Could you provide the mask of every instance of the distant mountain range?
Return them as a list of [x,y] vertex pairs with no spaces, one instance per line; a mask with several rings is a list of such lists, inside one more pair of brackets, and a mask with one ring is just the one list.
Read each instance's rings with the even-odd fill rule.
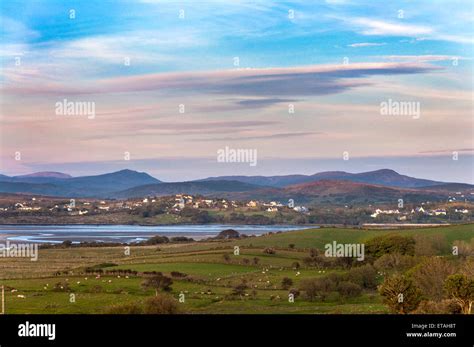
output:
[[341,171],[333,171],[317,173],[312,175],[297,175],[275,176],[233,176],[211,177],[202,180],[204,181],[227,180],[232,180],[259,185],[277,187],[284,187],[292,185],[323,180],[340,180],[383,185],[394,187],[412,188],[419,187],[424,187],[444,184],[444,182],[432,181],[433,180],[420,179],[402,175],[393,170],[386,169],[354,174]]
[[[419,203],[425,201],[439,201],[446,200],[447,196],[460,189],[458,185],[455,190],[445,190],[449,185],[444,185],[444,188],[440,190],[436,188],[438,186],[432,186],[421,189],[417,188],[407,188],[393,187],[341,180],[321,180],[317,181],[288,186],[281,188],[265,188],[255,191],[240,192],[235,194],[225,194],[223,196],[237,200],[247,200],[256,198],[267,201],[271,200],[285,202],[292,198],[297,203],[336,204],[371,203],[381,202],[388,203],[397,202],[398,199],[402,199],[406,202]],[[474,192],[474,186],[466,185],[462,191]]]
[[447,195],[460,191],[467,193],[474,192],[474,185],[459,183],[448,183],[409,177],[388,169],[383,169],[363,173],[349,173],[340,171],[324,172],[311,175],[261,176],[233,176],[211,177],[200,180],[185,182],[162,182],[146,173],[128,170],[93,176],[74,177],[58,172],[44,172],[12,177],[0,175],[0,193],[29,194],[72,198],[79,197],[114,198],[120,199],[181,194],[201,195],[239,200],[257,199],[264,200],[281,200],[294,199],[302,202],[329,203],[352,203],[356,202],[367,203],[393,200],[406,197],[412,201],[439,200],[446,199]]
[[115,172],[101,175],[92,176],[72,177],[68,175],[60,173],[38,173],[27,175],[10,177],[6,176],[0,177],[0,192],[11,193],[34,194],[52,196],[75,197],[105,197],[115,192],[135,187],[149,184],[160,183],[160,181],[147,174],[130,170],[123,170]]

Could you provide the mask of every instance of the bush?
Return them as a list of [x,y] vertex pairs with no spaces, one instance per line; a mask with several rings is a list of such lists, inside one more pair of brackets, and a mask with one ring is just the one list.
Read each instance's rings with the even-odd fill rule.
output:
[[237,231],[233,229],[227,229],[222,231],[214,238],[219,239],[236,239],[240,237],[240,233]]
[[350,281],[364,288],[369,289],[375,289],[377,285],[376,280],[377,273],[374,267],[369,264],[368,264],[350,269],[347,276]]
[[415,255],[424,256],[432,256],[441,254],[449,252],[449,244],[446,240],[445,236],[440,234],[435,234],[431,235],[414,235],[415,243]]
[[70,290],[69,283],[64,281],[65,282],[57,282],[54,286],[53,291],[58,292],[69,292]]
[[139,314],[143,313],[143,309],[137,304],[135,303],[126,303],[128,304],[117,305],[110,307],[107,311],[108,314]]
[[413,312],[416,314],[457,314],[461,313],[461,309],[459,305],[453,300],[446,299],[439,301],[433,301],[425,300],[421,302],[416,311]]
[[416,310],[420,302],[421,302],[422,294],[421,290],[415,286],[412,280],[399,274],[392,275],[394,276],[386,278],[381,286],[380,285],[379,292],[383,298],[383,302],[387,305],[392,312],[404,314]]
[[313,301],[318,298],[323,302],[331,292],[334,291],[335,287],[334,283],[330,279],[326,278],[317,278],[313,279],[303,280],[300,285],[300,290],[304,292],[307,299]]
[[292,279],[287,277],[284,277],[281,282],[282,288],[286,290],[290,288],[293,284],[294,283]]
[[474,279],[466,276],[462,274],[456,274],[450,276],[446,279],[444,288],[446,293],[448,297],[455,301],[459,306],[463,314],[470,314],[474,303]]
[[461,257],[466,257],[470,256],[470,257],[474,256],[474,238],[469,242],[456,240],[455,242],[454,240],[454,246],[456,246],[458,250],[458,255]]
[[94,285],[89,291],[92,293],[102,293],[103,291],[103,287],[99,285]]
[[233,290],[232,294],[236,296],[241,296],[245,295],[245,290],[248,288],[246,284],[245,283],[241,283],[241,284],[236,285]]
[[176,236],[178,237],[174,237],[170,238],[170,241],[173,242],[192,242],[195,240],[192,238],[190,238],[182,236]]
[[179,278],[183,278],[188,276],[187,274],[176,271],[173,271],[170,273],[172,277]]
[[144,242],[147,245],[154,245],[158,244],[169,243],[169,239],[165,236],[161,236],[157,235],[158,236],[154,236]]
[[151,288],[155,289],[155,293],[157,297],[158,295],[158,291],[160,290],[167,291],[171,291],[171,286],[173,283],[172,279],[168,277],[161,274],[158,274],[151,277],[145,279],[142,283],[142,287],[145,289]]
[[144,313],[149,314],[174,314],[178,313],[178,306],[176,300],[170,296],[161,294],[154,297],[148,299],[145,303]]
[[413,237],[407,236],[403,236],[395,234],[391,234],[387,235],[379,236],[373,238],[366,242],[365,250],[367,255],[373,257],[378,258],[386,254],[397,253],[404,255],[414,255],[415,247],[415,241]]
[[298,262],[294,262],[292,263],[292,267],[295,271],[296,270],[300,269],[300,263]]
[[293,288],[289,290],[289,294],[293,294],[293,295],[295,299],[300,296],[300,291],[298,289],[294,288]]
[[374,267],[378,270],[382,272],[404,272],[409,269],[416,265],[417,261],[415,257],[395,253],[393,254],[387,254],[383,255],[377,259],[374,263]]
[[440,301],[444,295],[444,283],[447,277],[455,273],[457,268],[452,263],[445,259],[434,257],[432,257],[427,259],[422,263],[415,267],[415,268],[412,272],[412,277],[415,283],[423,292],[428,299]]
[[271,247],[268,247],[264,249],[264,253],[272,255],[277,253],[276,252],[275,249]]
[[346,298],[359,296],[361,294],[362,290],[361,286],[357,284],[347,281],[343,282],[341,282],[337,287],[337,292],[342,296]]

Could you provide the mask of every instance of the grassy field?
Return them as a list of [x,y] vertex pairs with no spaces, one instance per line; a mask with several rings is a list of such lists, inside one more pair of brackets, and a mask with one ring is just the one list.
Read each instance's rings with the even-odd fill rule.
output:
[[[177,298],[181,293],[185,295],[185,303],[178,303],[182,313],[386,313],[387,309],[376,292],[365,291],[358,297],[347,299],[334,298],[323,302],[311,302],[298,297],[293,304],[288,301],[288,290],[281,287],[282,279],[286,277],[293,280],[296,289],[302,280],[324,276],[332,272],[343,273],[342,269],[321,270],[303,265],[303,258],[307,257],[309,248],[324,249],[324,244],[336,241],[340,243],[361,243],[381,234],[423,235],[427,237],[437,235],[450,244],[457,240],[470,241],[474,236],[474,225],[464,225],[406,230],[368,230],[333,228],[311,229],[236,240],[216,242],[198,242],[183,244],[168,244],[156,246],[132,247],[130,255],[126,255],[122,247],[52,249],[40,250],[38,261],[34,262],[23,258],[0,258],[0,285],[6,286],[6,313],[106,313],[113,305],[131,302],[141,303],[154,294],[153,289],[145,290],[140,287],[144,277],[139,275],[86,274],[85,267],[98,266],[104,270],[158,271],[169,277],[174,270],[186,274],[186,278],[174,278],[170,295]],[[244,295],[232,295],[234,286],[244,282],[247,287]],[[59,291],[54,289],[57,282],[68,283],[69,291]],[[267,247],[275,247],[276,254],[267,254],[263,251]],[[233,255],[234,246],[240,246],[240,255]],[[302,265],[297,270],[292,267],[295,261]],[[72,293],[76,302],[70,301]],[[253,259],[258,257],[258,264]]]

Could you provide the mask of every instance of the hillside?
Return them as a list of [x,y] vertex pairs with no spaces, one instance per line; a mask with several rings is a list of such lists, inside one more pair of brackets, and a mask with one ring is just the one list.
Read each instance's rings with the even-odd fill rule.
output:
[[297,184],[312,182],[323,180],[344,180],[348,181],[382,185],[396,187],[408,188],[421,187],[443,184],[444,183],[430,180],[415,178],[400,174],[393,170],[385,169],[360,173],[351,173],[340,171],[334,171],[322,172],[311,175],[297,175],[275,176],[233,176],[211,177],[205,179],[202,181],[229,180],[236,180],[242,182],[253,184],[277,187],[284,187]]
[[71,197],[100,197],[105,196],[113,192],[147,184],[159,183],[160,181],[147,174],[130,170],[123,170],[115,172],[101,175],[69,178],[65,178],[38,176],[22,176],[10,177],[6,180],[0,179],[0,192],[8,193],[41,194],[41,195]]
[[232,192],[240,192],[251,191],[260,189],[262,187],[237,181],[232,181],[220,180],[222,181],[204,182],[185,182],[163,183],[140,186],[129,189],[111,194],[111,197],[116,198],[127,198],[149,196],[162,196],[178,194],[207,195],[218,194]]
[[395,202],[399,199],[412,202],[420,202],[428,200],[432,201],[445,199],[446,193],[435,191],[391,187],[347,181],[328,180],[322,180],[313,182],[289,186],[284,188],[272,188],[234,194],[227,194],[227,197],[232,198],[237,200],[242,199],[246,200],[250,199],[265,200],[287,201],[292,198],[296,203],[330,203],[334,204],[357,203],[369,203],[386,202],[391,203]]

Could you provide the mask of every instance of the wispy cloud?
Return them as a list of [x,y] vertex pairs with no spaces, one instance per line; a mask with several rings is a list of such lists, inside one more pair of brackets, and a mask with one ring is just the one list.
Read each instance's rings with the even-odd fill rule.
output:
[[235,141],[239,141],[237,142],[244,141],[257,140],[280,139],[287,139],[296,137],[299,138],[307,136],[322,134],[318,132],[297,132],[295,133],[282,133],[262,135],[253,136],[225,137],[214,138],[198,139],[194,139],[191,141],[200,142],[212,142]]
[[355,43],[353,44],[349,44],[348,47],[358,48],[363,47],[372,47],[383,46],[387,44],[385,43]]
[[204,72],[193,72],[154,74],[115,78],[98,81],[92,85],[86,84],[82,86],[78,84],[73,86],[66,82],[45,84],[38,81],[6,84],[3,89],[5,93],[45,95],[70,95],[156,91],[172,93],[179,95],[190,93],[204,93],[260,97],[325,95],[340,93],[370,83],[366,80],[357,80],[372,76],[385,75],[419,74],[439,70],[435,66],[413,63],[358,63],[347,65],[317,65],[302,67],[290,68],[244,69]]
[[433,31],[433,29],[427,26],[401,23],[396,23],[379,20],[372,19],[368,18],[355,18],[348,20],[353,24],[360,27],[360,33],[367,35],[376,35],[380,36],[385,35],[408,36],[414,36],[431,34]]

